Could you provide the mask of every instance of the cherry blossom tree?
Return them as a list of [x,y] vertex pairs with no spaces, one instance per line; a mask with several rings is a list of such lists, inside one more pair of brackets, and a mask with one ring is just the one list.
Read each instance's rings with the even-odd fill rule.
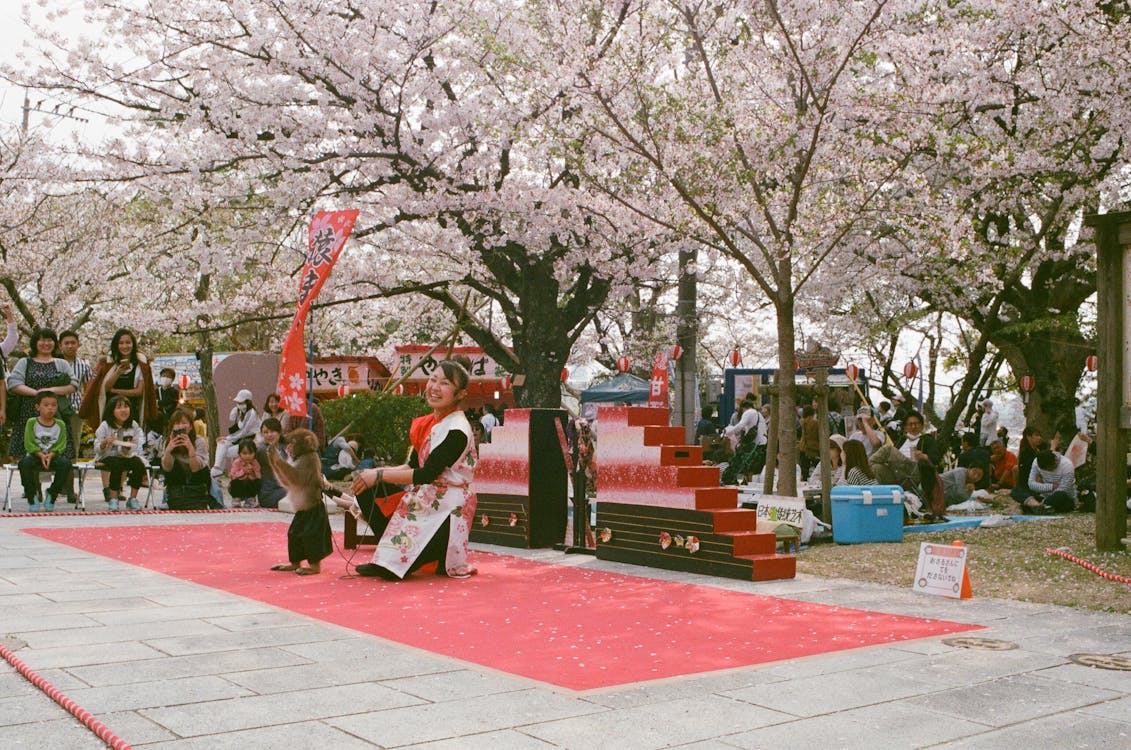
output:
[[82,184],[52,158],[52,146],[40,137],[14,133],[0,139],[0,159],[3,163],[0,190],[0,285],[12,302],[24,333],[42,325],[57,330],[80,329],[96,316],[100,308],[122,304],[128,295],[130,273],[140,262],[137,243],[129,241],[123,228],[130,191]]
[[[106,178],[148,186],[173,200],[173,215],[192,215],[252,199],[301,217],[317,207],[360,207],[354,254],[367,260],[333,280],[347,295],[368,287],[363,296],[413,293],[427,296],[459,318],[464,331],[513,372],[527,375],[521,403],[549,405],[558,403],[558,375],[573,342],[608,296],[620,291],[619,277],[648,268],[633,261],[642,243],[627,232],[633,222],[614,220],[616,205],[584,189],[562,152],[561,129],[546,123],[568,119],[557,100],[526,85],[517,52],[533,39],[520,2],[421,3],[401,0],[363,6],[343,0],[255,0],[218,4],[204,0],[105,3],[91,0],[83,6],[101,37],[74,45],[44,29],[37,68],[18,77],[45,90],[90,98],[124,113],[124,137],[100,149],[110,165]],[[230,245],[213,243],[206,232],[190,245],[203,273],[224,274],[231,270]],[[278,222],[268,221],[228,240],[250,247],[277,239]],[[483,324],[468,309],[490,298],[507,326],[505,333]]]
[[[1095,293],[1094,249],[1080,225],[1084,214],[1126,206],[1126,141],[1131,78],[1127,67],[1130,30],[1126,16],[1109,6],[1087,2],[1039,3],[971,3],[961,3],[945,47],[926,57],[930,72],[917,95],[936,126],[935,147],[918,155],[913,168],[922,175],[919,216],[915,222],[904,220],[904,233],[873,256],[878,266],[896,269],[909,291],[933,310],[952,314],[970,326],[969,367],[963,391],[976,399],[983,366],[1004,359],[1016,379],[1032,374],[1037,384],[1026,405],[1026,420],[1048,433],[1075,424],[1074,407],[1086,357],[1092,350],[1087,300]],[[951,409],[945,427],[949,429],[958,415]]]
[[886,189],[906,166],[915,130],[902,102],[896,73],[921,31],[920,4],[891,0],[851,3],[790,0],[759,3],[626,0],[616,3],[543,2],[543,27],[554,58],[564,58],[587,36],[603,41],[604,57],[576,60],[568,100],[587,115],[597,136],[584,152],[587,174],[614,199],[668,231],[681,234],[740,265],[774,309],[777,320],[776,361],[783,381],[776,424],[783,461],[778,490],[793,494],[796,441],[792,384],[796,343],[795,309],[799,295],[822,293],[813,276],[822,265],[876,242],[878,221],[898,194]]

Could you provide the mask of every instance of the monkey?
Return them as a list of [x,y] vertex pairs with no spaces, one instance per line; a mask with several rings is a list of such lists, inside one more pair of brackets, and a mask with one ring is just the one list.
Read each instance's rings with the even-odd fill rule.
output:
[[[279,483],[285,487],[296,511],[287,533],[289,563],[271,566],[273,571],[293,571],[300,576],[320,574],[320,561],[332,553],[331,533],[328,515],[321,497],[324,482],[321,471],[318,438],[308,429],[296,429],[287,434],[287,450],[293,461],[293,465],[272,452],[268,453],[270,465]],[[307,560],[307,566],[300,565],[303,560]]]
[[280,484],[288,490],[288,496],[297,511],[308,510],[321,503],[321,495],[323,484],[317,436],[309,429],[296,429],[287,434],[286,439],[287,450],[294,462],[293,465],[274,452],[268,454],[271,467]]

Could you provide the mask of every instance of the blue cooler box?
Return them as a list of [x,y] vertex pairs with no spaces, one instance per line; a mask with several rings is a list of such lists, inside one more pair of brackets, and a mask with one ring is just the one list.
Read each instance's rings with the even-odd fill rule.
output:
[[875,542],[900,542],[903,538],[903,497],[905,492],[899,485],[845,486],[835,486],[831,491],[832,513],[832,529],[834,542],[844,544]]

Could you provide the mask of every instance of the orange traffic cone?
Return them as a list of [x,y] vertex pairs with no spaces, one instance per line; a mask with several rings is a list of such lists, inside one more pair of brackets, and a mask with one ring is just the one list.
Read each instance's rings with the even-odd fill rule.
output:
[[[965,599],[972,598],[972,591],[968,571],[968,566],[964,564],[963,567],[963,575],[960,594],[960,599]],[[952,542],[952,546],[960,547],[964,546],[963,542],[956,540]]]

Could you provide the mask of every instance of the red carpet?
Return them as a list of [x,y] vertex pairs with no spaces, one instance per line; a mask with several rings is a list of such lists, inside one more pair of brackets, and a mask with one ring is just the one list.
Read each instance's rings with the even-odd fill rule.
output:
[[[336,553],[323,562],[323,575],[305,577],[269,571],[270,564],[285,561],[285,525],[278,523],[216,524],[208,525],[25,529],[26,533],[266,603],[397,642],[573,690],[584,690],[757,664],[848,649],[967,631],[981,626],[892,615],[726,591],[707,586],[673,583],[483,553],[472,553],[480,575],[461,581],[419,574],[399,584],[359,578],[342,580],[346,562]],[[373,551],[362,548],[353,562],[368,562]]]

